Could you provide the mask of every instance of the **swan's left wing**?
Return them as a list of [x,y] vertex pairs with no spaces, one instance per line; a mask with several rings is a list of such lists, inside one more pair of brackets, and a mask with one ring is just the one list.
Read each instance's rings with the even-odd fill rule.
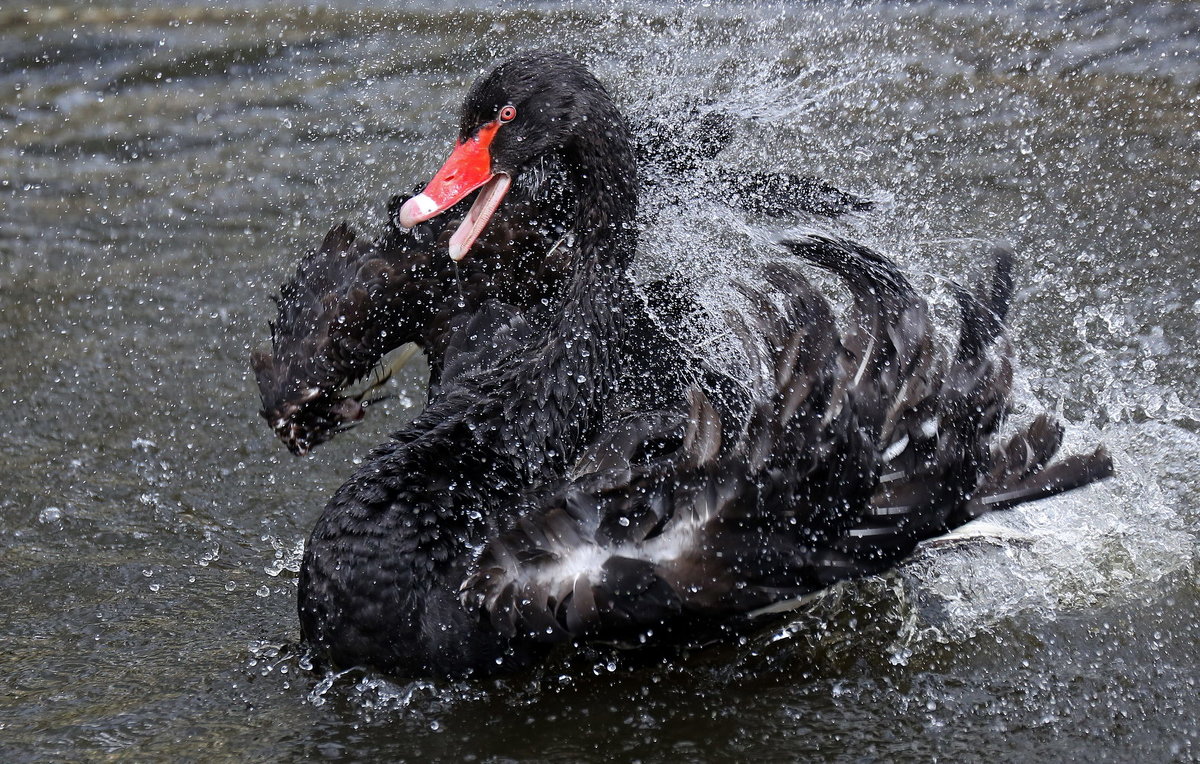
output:
[[629,640],[671,623],[765,611],[847,578],[887,570],[910,553],[917,543],[986,512],[1079,487],[1112,473],[1104,450],[1051,463],[1060,443],[1059,428],[1044,417],[1003,445],[992,444],[1008,398],[1011,375],[1001,329],[1011,284],[1008,256],[1000,255],[991,282],[959,297],[963,322],[957,355],[942,365],[935,365],[924,305],[891,262],[870,250],[840,241],[810,237],[786,243],[793,252],[840,275],[856,299],[848,333],[840,337],[828,304],[793,267],[768,267],[766,280],[789,296],[781,308],[764,293],[746,289],[753,315],[734,321],[760,382],[742,427],[729,427],[704,395],[693,390],[687,427],[674,450],[642,448],[654,426],[613,433],[591,472],[559,487],[485,549],[461,591],[463,604],[484,614],[500,632],[514,638],[553,641],[579,636]]
[[[779,443],[790,423],[807,430],[819,426],[838,365],[833,348],[837,333],[827,304],[795,268],[768,268],[766,281],[791,293],[783,310],[764,294],[747,289],[754,313],[733,326],[752,350],[751,363],[761,370],[761,389],[742,427],[730,426],[702,392],[692,389],[684,427],[677,417],[633,417],[614,427],[581,463],[580,474],[565,486],[546,495],[506,533],[489,543],[461,591],[464,605],[484,613],[498,631],[512,638],[554,641],[580,636],[626,640],[687,615],[707,617],[743,613],[781,599],[800,596],[823,585],[819,576],[804,575],[834,551],[797,544],[794,519],[771,509],[788,501],[764,494],[763,472],[771,467],[771,443]],[[811,452],[806,462],[817,467],[803,474],[821,472],[821,461]],[[728,443],[723,432],[740,432]]]

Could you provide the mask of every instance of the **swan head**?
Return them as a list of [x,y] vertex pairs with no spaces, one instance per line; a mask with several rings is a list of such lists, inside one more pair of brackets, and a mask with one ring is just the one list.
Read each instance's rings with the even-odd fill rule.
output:
[[572,57],[557,52],[535,51],[514,56],[496,66],[472,86],[463,105],[458,138],[453,152],[424,190],[404,203],[397,218],[400,225],[407,228],[440,215],[474,192],[479,192],[468,213],[448,243],[450,258],[460,261],[482,233],[517,178],[539,165],[541,158],[588,149],[577,145],[581,135],[618,129],[611,121],[621,119],[602,84]]

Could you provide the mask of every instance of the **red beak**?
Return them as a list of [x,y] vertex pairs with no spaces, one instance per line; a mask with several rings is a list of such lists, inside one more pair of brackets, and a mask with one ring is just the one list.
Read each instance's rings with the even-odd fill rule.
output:
[[491,168],[490,146],[500,125],[498,120],[485,125],[473,136],[458,143],[448,159],[421,193],[405,202],[398,214],[400,225],[409,228],[443,213],[477,189],[486,186],[449,242],[449,252],[452,259],[460,260],[482,232],[507,192],[511,184],[511,177],[504,173],[494,173]]

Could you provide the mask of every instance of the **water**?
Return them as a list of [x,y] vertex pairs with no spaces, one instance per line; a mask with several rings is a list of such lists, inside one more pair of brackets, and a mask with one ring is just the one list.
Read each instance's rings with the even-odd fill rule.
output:
[[[674,7],[669,4],[400,8],[258,5],[246,12],[221,3],[0,9],[0,592],[0,759],[21,760],[208,760],[381,759],[566,760],[1021,759],[1184,760],[1200,756],[1199,508],[1200,292],[1193,274],[1200,242],[1200,14],[1191,3],[1080,3],[1067,13],[1043,3]],[[1119,479],[1002,518],[1023,540],[929,552],[891,575],[843,586],[801,615],[738,644],[637,658],[598,651],[560,658],[535,674],[491,682],[398,684],[354,674],[323,678],[303,669],[296,653],[295,573],[300,545],[323,502],[365,452],[421,400],[419,369],[400,382],[401,401],[303,462],[289,456],[261,422],[246,356],[266,335],[268,296],[300,253],[338,219],[376,226],[387,195],[428,177],[445,154],[455,121],[453,103],[489,60],[548,42],[583,56],[633,114],[675,121],[715,100],[744,119],[721,161],[732,167],[800,169],[887,202],[882,213],[832,226],[894,254],[945,312],[950,303],[945,276],[964,277],[978,267],[984,239],[1005,238],[1024,257],[1013,327],[1021,357],[1018,414],[1054,409],[1068,422],[1071,446],[1106,441],[1118,459]],[[724,300],[723,279],[763,252],[779,224],[733,213],[704,196],[702,177],[684,185],[690,203],[652,221],[641,270],[681,269],[710,300]]]

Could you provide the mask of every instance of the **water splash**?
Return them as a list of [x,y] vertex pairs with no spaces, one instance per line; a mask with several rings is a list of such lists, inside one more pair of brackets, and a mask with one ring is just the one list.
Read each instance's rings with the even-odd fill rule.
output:
[[[695,318],[691,339],[735,373],[748,373],[719,317],[740,304],[729,284],[771,256],[779,224],[750,218],[706,196],[705,173],[715,166],[794,169],[810,167],[844,172],[829,179],[866,195],[899,200],[874,214],[837,223],[803,220],[787,233],[818,229],[854,235],[894,257],[911,271],[942,320],[954,315],[951,282],[974,278],[973,261],[987,239],[971,231],[973,212],[911,204],[935,191],[955,195],[954,177],[941,172],[940,189],[920,187],[928,180],[921,166],[931,148],[965,167],[992,153],[984,146],[964,146],[957,156],[938,127],[898,134],[898,143],[855,139],[851,153],[838,145],[862,133],[844,123],[858,117],[900,128],[914,78],[959,80],[965,92],[999,85],[1007,111],[994,115],[963,113],[954,117],[968,133],[1016,133],[1016,151],[1038,185],[1050,187],[1064,147],[1077,146],[1083,136],[1064,133],[1087,114],[1050,110],[1013,80],[989,81],[977,64],[929,72],[918,41],[862,22],[880,10],[821,11],[812,14],[730,20],[738,30],[702,28],[687,17],[636,42],[637,47],[596,54],[598,68],[613,78],[637,120],[668,120],[680,134],[705,110],[720,109],[741,118],[733,143],[693,177],[672,188],[670,200],[651,196],[639,274],[673,273],[693,288],[705,310]],[[967,639],[1012,617],[1049,618],[1084,608],[1112,607],[1157,595],[1180,574],[1196,577],[1198,480],[1185,466],[1200,461],[1196,387],[1161,372],[1174,346],[1193,341],[1169,334],[1159,322],[1147,328],[1141,305],[1095,281],[1086,252],[1095,235],[1085,218],[1070,219],[1067,230],[1049,233],[1037,213],[1042,198],[1016,186],[993,207],[1023,256],[1013,330],[1022,350],[1016,387],[1016,418],[1053,410],[1069,425],[1065,452],[1083,451],[1102,441],[1114,452],[1119,477],[1103,485],[997,517],[996,521],[1029,537],[1027,545],[1003,542],[923,554],[903,568],[909,598],[921,619],[902,629],[898,644]],[[1073,337],[1035,319],[1049,299],[1058,300]],[[1026,36],[1025,52],[1049,44],[1014,23],[1003,34]],[[1152,252],[1181,248],[1178,231],[1162,231]],[[723,47],[730,34],[747,35],[755,44]],[[1194,353],[1188,351],[1185,369],[1195,368]],[[682,48],[705,53],[680,57]],[[1141,289],[1125,275],[1120,283]]]

